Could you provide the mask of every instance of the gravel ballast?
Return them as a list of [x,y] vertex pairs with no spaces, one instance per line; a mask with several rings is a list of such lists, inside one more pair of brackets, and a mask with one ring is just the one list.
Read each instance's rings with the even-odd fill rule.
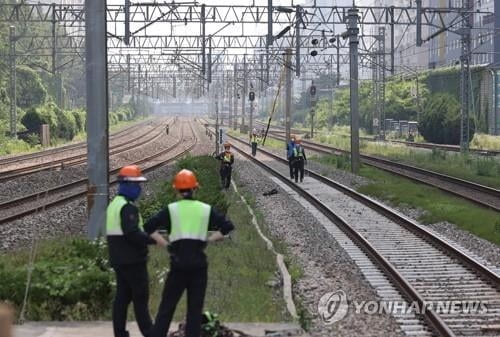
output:
[[[290,197],[264,174],[260,168],[237,156],[235,167],[239,188],[252,195],[255,200],[255,207],[262,215],[267,229],[274,240],[285,244],[292,260],[299,264],[304,273],[294,284],[294,293],[311,317],[311,325],[309,331],[312,336],[402,336],[398,325],[390,315],[369,315],[350,311],[344,319],[332,325],[325,325],[317,313],[317,306],[320,298],[326,293],[339,290],[343,290],[348,295],[348,302],[378,300],[376,293],[364,278],[355,264],[335,240],[315,218],[299,203]],[[274,188],[278,189],[278,194],[266,197],[261,194]]]
[[[0,226],[0,250],[10,250],[29,246],[34,234],[37,240],[58,237],[65,237],[73,235],[85,235],[87,222],[87,203],[86,198],[82,198],[57,207],[46,210],[41,210],[37,213],[12,222],[4,225]],[[153,192],[154,187],[160,181],[172,175],[175,164],[170,164],[161,167],[149,173],[145,174],[149,181],[148,183],[144,184],[143,196],[147,196]],[[204,131],[198,124],[194,124],[194,129],[199,139],[196,146],[190,153],[194,155],[206,154],[214,145],[200,137],[204,137]],[[158,151],[166,146],[171,145],[175,138],[165,139],[165,143],[158,145]],[[110,187],[110,197],[113,197],[116,192],[116,186]],[[29,178],[26,178],[25,188],[29,188],[34,189],[34,185],[30,187]],[[141,151],[136,151],[136,155],[144,158],[144,153],[141,147]],[[58,185],[60,180],[53,182],[53,184]]]

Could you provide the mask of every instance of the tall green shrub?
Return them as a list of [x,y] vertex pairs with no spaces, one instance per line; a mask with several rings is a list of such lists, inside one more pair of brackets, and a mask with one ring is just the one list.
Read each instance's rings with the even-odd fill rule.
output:
[[[444,93],[432,94],[424,107],[422,118],[419,124],[419,131],[425,139],[426,141],[441,144],[460,144],[460,130],[461,120],[459,103],[453,95]],[[470,118],[470,129],[469,138],[472,139],[474,135],[474,122],[473,118]]]

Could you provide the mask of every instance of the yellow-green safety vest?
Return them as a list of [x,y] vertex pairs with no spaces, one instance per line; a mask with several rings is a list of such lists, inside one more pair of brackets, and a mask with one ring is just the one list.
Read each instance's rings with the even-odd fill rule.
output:
[[211,210],[211,206],[202,202],[194,200],[182,200],[168,205],[169,215],[170,213],[171,230],[169,236],[169,241],[173,242],[184,239],[190,239],[203,241],[207,241],[209,220]]
[[230,152],[229,154],[224,153],[224,159],[223,157],[224,162],[230,163],[231,161],[231,156]]
[[252,135],[251,140],[251,142],[256,143],[258,142],[258,136],[256,135]]
[[[122,230],[121,223],[121,218],[120,213],[123,207],[128,203],[129,203],[124,196],[118,195],[112,201],[107,207],[106,218],[106,236],[120,236],[124,235]],[[144,228],[143,219],[139,213],[139,227],[143,232]]]
[[303,150],[301,146],[295,146],[293,149],[293,153],[294,157],[303,157]]

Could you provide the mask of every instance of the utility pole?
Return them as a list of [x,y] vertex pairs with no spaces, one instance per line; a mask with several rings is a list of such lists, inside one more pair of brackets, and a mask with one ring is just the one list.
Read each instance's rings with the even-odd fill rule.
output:
[[247,73],[247,68],[246,55],[245,53],[243,60],[244,64],[243,65],[243,76],[242,81],[243,79],[243,92],[241,96],[242,102],[242,120],[241,125],[240,132],[245,133],[246,127],[245,121],[246,107],[246,103],[247,87],[248,83],[247,78],[248,74]]
[[233,129],[235,130],[237,129],[238,115],[238,96],[237,98],[238,92],[238,75],[237,73],[238,67],[236,62],[234,65],[233,84],[233,88],[234,92],[233,96],[234,96],[233,120]]
[[292,63],[291,65],[292,49],[287,47],[286,52],[285,59],[285,84],[286,88],[285,109],[285,140],[286,144],[289,141],[291,133],[291,119],[292,97]]
[[358,9],[355,7],[348,9],[348,29],[347,33],[349,38],[350,58],[350,109],[351,117],[350,115],[351,123],[350,127],[351,137],[351,172],[357,174],[359,173],[360,164],[359,141],[359,117],[358,84],[358,46],[359,42],[358,37],[359,32],[358,23]]
[[[233,98],[234,94],[231,89],[231,84],[232,84],[230,80],[228,80],[227,83],[228,96],[229,102],[228,100],[229,110],[228,129],[232,126],[233,120]],[[229,79],[229,74],[230,70],[228,70],[228,77]],[[232,78],[233,83],[234,82],[234,78]]]
[[62,89],[62,82],[61,75],[57,68],[57,29],[56,8],[55,10],[56,4],[52,2],[52,21],[51,19],[52,27],[52,68],[51,70],[53,78],[53,83],[55,91],[57,105],[61,108],[63,108]]
[[461,53],[460,60],[461,64],[460,79],[460,97],[461,105],[460,109],[461,115],[461,130],[460,149],[463,154],[469,151],[469,130],[470,126],[469,123],[469,105],[471,89],[469,80],[470,70],[471,46],[471,15],[468,13],[469,9],[469,0],[462,0],[462,26],[459,31],[461,38]]
[[95,239],[101,232],[106,220],[106,210],[108,202],[108,176],[109,172],[108,139],[108,114],[107,97],[108,93],[107,78],[106,18],[106,0],[98,1],[86,0],[85,5],[86,77],[86,88],[87,92],[86,103],[88,117],[87,121],[88,125],[87,132],[88,182],[87,202],[89,215],[88,220],[88,235],[90,239]]
[[17,105],[16,78],[16,41],[17,39],[15,35],[16,34],[16,30],[14,26],[10,26],[9,31],[9,54],[10,86],[9,84],[10,90],[10,137],[16,139],[17,137]]
[[380,131],[381,129],[381,139],[385,140],[386,136],[385,113],[385,73],[386,69],[385,54],[385,27],[379,27],[378,42],[378,60],[377,64],[379,71],[378,80],[378,92],[379,96],[378,101],[378,108],[381,126]]

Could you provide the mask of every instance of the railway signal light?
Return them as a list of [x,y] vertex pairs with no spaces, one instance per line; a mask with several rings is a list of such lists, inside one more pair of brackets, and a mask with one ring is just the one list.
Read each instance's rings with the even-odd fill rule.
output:
[[249,94],[249,99],[250,101],[254,101],[255,99],[255,94],[252,90]]

